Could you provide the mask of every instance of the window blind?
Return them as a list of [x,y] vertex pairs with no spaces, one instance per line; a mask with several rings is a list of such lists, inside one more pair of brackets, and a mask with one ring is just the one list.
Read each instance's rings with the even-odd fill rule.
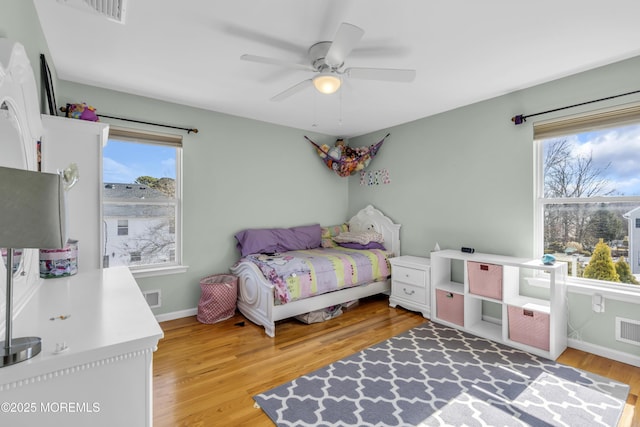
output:
[[534,139],[538,140],[580,133],[592,130],[613,127],[623,126],[627,124],[640,123],[640,104],[633,104],[612,109],[602,110],[594,112],[547,121],[534,124]]
[[182,147],[182,136],[180,135],[171,134],[147,131],[120,127],[110,126],[109,133],[109,138],[138,142],[146,142],[180,148]]

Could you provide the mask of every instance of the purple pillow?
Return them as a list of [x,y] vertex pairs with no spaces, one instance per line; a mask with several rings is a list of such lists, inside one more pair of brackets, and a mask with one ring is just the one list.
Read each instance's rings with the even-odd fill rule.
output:
[[243,256],[256,253],[266,253],[283,252],[293,250],[312,249],[320,246],[321,242],[321,228],[320,224],[313,224],[313,225],[293,227],[291,228],[248,229],[238,232],[235,236],[237,242],[237,246]]
[[346,242],[338,243],[339,246],[352,249],[360,249],[364,250],[375,249],[380,249],[385,250],[385,248],[381,243],[375,242],[374,243],[373,241],[363,245],[363,244],[358,243],[354,242]]

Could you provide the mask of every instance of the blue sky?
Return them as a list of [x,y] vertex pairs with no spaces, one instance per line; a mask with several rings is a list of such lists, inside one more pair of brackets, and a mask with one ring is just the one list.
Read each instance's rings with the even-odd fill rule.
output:
[[125,142],[110,139],[103,150],[103,182],[122,183],[133,183],[139,176],[150,176],[158,178],[167,177],[176,178],[176,148],[149,144]]
[[[592,156],[594,167],[605,170],[602,176],[609,181],[609,187],[616,190],[616,194],[628,196],[640,195],[640,124],[622,127],[602,130],[573,135],[566,138],[571,145],[574,155]],[[609,169],[604,169],[610,163]]]

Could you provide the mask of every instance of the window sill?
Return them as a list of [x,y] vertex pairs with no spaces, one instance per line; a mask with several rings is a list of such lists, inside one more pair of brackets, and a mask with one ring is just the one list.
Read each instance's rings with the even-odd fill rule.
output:
[[142,278],[160,276],[167,275],[185,273],[189,267],[184,265],[172,265],[174,266],[158,267],[145,268],[135,269],[130,269],[131,272],[135,279]]
[[[573,278],[567,278],[567,291],[570,293],[581,294],[591,296],[597,294],[609,299],[613,299],[636,304],[640,304],[640,286],[634,285],[625,285],[593,284],[584,280]],[[532,286],[544,288],[549,288],[549,280],[543,277],[537,277],[533,278],[527,278],[527,283]]]
[[573,293],[587,295],[591,296],[597,294],[609,299],[617,300],[636,304],[640,304],[640,286],[634,285],[629,285],[638,288],[636,289],[630,289],[626,286],[623,288],[616,288],[615,285],[595,285],[578,281],[574,279],[569,279],[567,282],[567,288],[568,292]]

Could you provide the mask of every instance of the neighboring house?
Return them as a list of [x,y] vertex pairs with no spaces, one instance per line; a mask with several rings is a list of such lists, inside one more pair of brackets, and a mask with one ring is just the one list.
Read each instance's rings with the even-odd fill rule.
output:
[[103,191],[104,244],[104,254],[103,261],[106,266],[149,264],[171,261],[175,258],[175,243],[174,210],[170,205],[165,209],[158,209],[158,204],[162,204],[172,201],[165,194],[148,186],[139,184],[105,183]]
[[628,219],[629,247],[628,263],[630,264],[632,274],[640,274],[640,207],[638,207],[624,214],[623,216]]

